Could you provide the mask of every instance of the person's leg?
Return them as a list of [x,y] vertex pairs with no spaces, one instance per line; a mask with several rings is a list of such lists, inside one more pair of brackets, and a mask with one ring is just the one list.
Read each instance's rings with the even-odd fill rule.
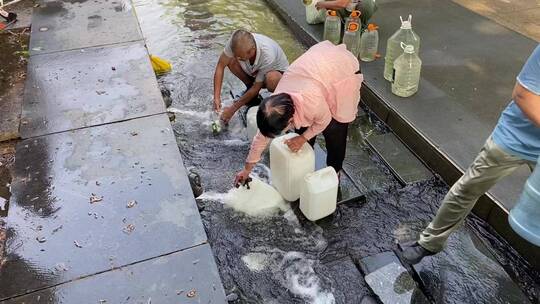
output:
[[270,92],[274,92],[274,91],[278,84],[281,78],[282,74],[280,71],[274,71],[276,70],[266,73],[265,76],[264,87]]
[[325,130],[323,132],[326,144],[327,156],[327,165],[333,167],[338,175],[340,171],[341,171],[346,151],[347,136],[348,130],[348,123],[342,123],[332,119],[332,120]]
[[227,66],[231,72],[245,84],[247,88],[251,87],[252,86],[254,82],[254,78],[249,75],[243,70],[239,61],[235,58],[233,58]]
[[456,230],[470,212],[474,206],[479,197],[484,194],[495,184],[504,177],[510,174],[521,165],[526,164],[527,161],[515,156],[510,155],[497,146],[490,136],[479,154],[463,175],[451,188],[445,197],[435,217],[425,230],[421,233],[418,244],[425,249],[433,253],[439,252],[443,249],[448,238],[452,232]]

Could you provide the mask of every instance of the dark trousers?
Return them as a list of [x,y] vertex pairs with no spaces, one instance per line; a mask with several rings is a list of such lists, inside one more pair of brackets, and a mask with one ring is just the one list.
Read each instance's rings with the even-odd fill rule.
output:
[[[326,165],[331,166],[338,172],[342,169],[343,162],[345,157],[346,147],[348,128],[348,123],[342,123],[332,119],[332,120],[325,130],[322,133],[325,139],[326,145],[327,154]],[[302,128],[295,131],[299,134],[303,134],[308,128]],[[314,146],[316,138],[317,137],[313,137],[309,142],[311,146]]]

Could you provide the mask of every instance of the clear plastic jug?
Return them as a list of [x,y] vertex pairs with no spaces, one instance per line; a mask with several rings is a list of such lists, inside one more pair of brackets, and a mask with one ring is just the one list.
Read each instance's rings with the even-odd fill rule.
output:
[[343,42],[346,46],[349,51],[356,57],[358,57],[360,45],[360,38],[361,34],[360,27],[360,21],[359,17],[361,12],[354,10],[347,19],[346,24],[346,29],[343,38]]
[[234,188],[228,192],[225,199],[225,203],[237,211],[245,213],[251,216],[264,216],[274,214],[280,210],[284,211],[288,210],[289,206],[283,199],[279,192],[271,186],[264,182],[252,176],[252,180],[249,184],[249,188],[246,186],[242,186],[238,188]]
[[366,62],[370,62],[375,60],[377,55],[379,39],[378,30],[378,26],[372,23],[371,23],[363,33],[361,37],[359,56],[362,61]]
[[337,45],[341,42],[341,19],[337,12],[333,10],[328,10],[324,26],[323,40],[328,40],[334,44]]
[[395,60],[394,64],[393,81],[391,87],[392,93],[401,97],[409,97],[416,93],[418,90],[422,63],[420,59],[416,54],[413,46],[402,44],[404,51],[404,53]]
[[315,166],[315,154],[313,148],[307,143],[296,153],[292,152],[285,143],[285,141],[298,135],[294,133],[289,133],[282,136],[275,138],[270,145],[270,166],[273,186],[278,190],[285,200],[290,201],[296,201],[300,196],[301,187],[305,175],[314,172]]
[[248,140],[251,141],[257,133],[258,129],[257,122],[257,112],[259,108],[258,106],[250,107],[246,115],[247,127],[247,132]]
[[397,31],[388,39],[386,52],[385,59],[384,78],[389,81],[392,81],[394,61],[398,57],[404,52],[401,47],[401,43],[405,43],[407,45],[413,45],[414,48],[417,54],[419,54],[420,46],[420,38],[413,32],[412,27],[412,17],[410,14],[408,20],[403,21],[403,20],[400,16],[401,24],[401,28]]
[[319,2],[323,0],[302,0],[306,10],[306,22],[309,24],[317,24],[325,22],[326,14],[326,9],[316,10],[318,9],[314,6]]
[[325,217],[333,213],[336,208],[339,180],[336,172],[333,167],[327,167],[305,176],[300,197],[300,202],[299,207],[303,214],[311,221],[315,221]]
[[540,157],[535,169],[525,184],[523,192],[517,204],[511,209],[509,217],[509,222],[514,231],[522,237],[536,246],[540,246],[540,164]]

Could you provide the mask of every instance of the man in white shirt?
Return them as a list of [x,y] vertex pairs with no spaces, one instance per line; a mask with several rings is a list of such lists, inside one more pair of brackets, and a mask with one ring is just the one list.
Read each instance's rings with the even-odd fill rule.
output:
[[[236,30],[227,43],[220,57],[215,70],[214,79],[214,111],[221,112],[221,118],[226,124],[238,109],[245,105],[257,105],[249,103],[257,99],[259,92],[263,87],[272,93],[279,81],[283,72],[288,68],[288,61],[286,55],[278,44],[270,38],[260,34],[253,33],[243,30]],[[225,67],[229,68],[229,70],[245,84],[247,88],[243,95],[230,106],[221,109],[221,93],[223,78]]]

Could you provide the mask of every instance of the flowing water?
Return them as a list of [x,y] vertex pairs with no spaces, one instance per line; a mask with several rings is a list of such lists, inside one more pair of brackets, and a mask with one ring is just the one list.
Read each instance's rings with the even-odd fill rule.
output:
[[[315,223],[307,221],[298,211],[297,207],[265,217],[249,217],[224,205],[225,194],[230,190],[235,172],[242,167],[249,148],[246,131],[238,114],[234,116],[229,126],[216,136],[211,133],[212,109],[213,73],[217,59],[232,31],[241,28],[264,34],[276,40],[283,48],[291,62],[306,50],[294,38],[282,21],[275,15],[263,0],[188,0],[184,1],[164,0],[135,0],[135,6],[150,52],[173,62],[173,71],[159,79],[160,85],[170,91],[173,106],[169,109],[177,116],[172,126],[186,167],[200,173],[206,193],[196,201],[227,293],[233,303],[358,303],[363,296],[371,293],[355,263],[356,259],[396,248],[394,242],[413,239],[431,219],[447,189],[444,183],[435,178],[401,188],[378,158],[372,154],[370,167],[385,179],[377,188],[382,190],[370,192],[362,202],[340,205],[334,215]],[[502,259],[513,260],[504,250],[504,244],[483,227],[480,222],[468,224],[480,229]],[[244,90],[243,85],[226,71],[222,97],[225,104],[230,103],[229,89]],[[363,137],[388,130],[371,125],[359,128],[365,136],[357,136],[356,143],[368,152],[368,148],[361,142]],[[458,271],[446,275],[447,290],[457,291],[462,281]],[[535,295],[534,275],[519,282],[532,300]],[[267,158],[253,172],[263,180],[270,181]],[[527,269],[519,259],[514,259],[515,273],[526,277]],[[462,303],[460,298],[451,293],[445,295],[445,303]],[[477,278],[473,277],[467,280],[473,285]],[[496,284],[486,290],[500,287]],[[356,133],[352,131],[351,138],[355,138]]]

